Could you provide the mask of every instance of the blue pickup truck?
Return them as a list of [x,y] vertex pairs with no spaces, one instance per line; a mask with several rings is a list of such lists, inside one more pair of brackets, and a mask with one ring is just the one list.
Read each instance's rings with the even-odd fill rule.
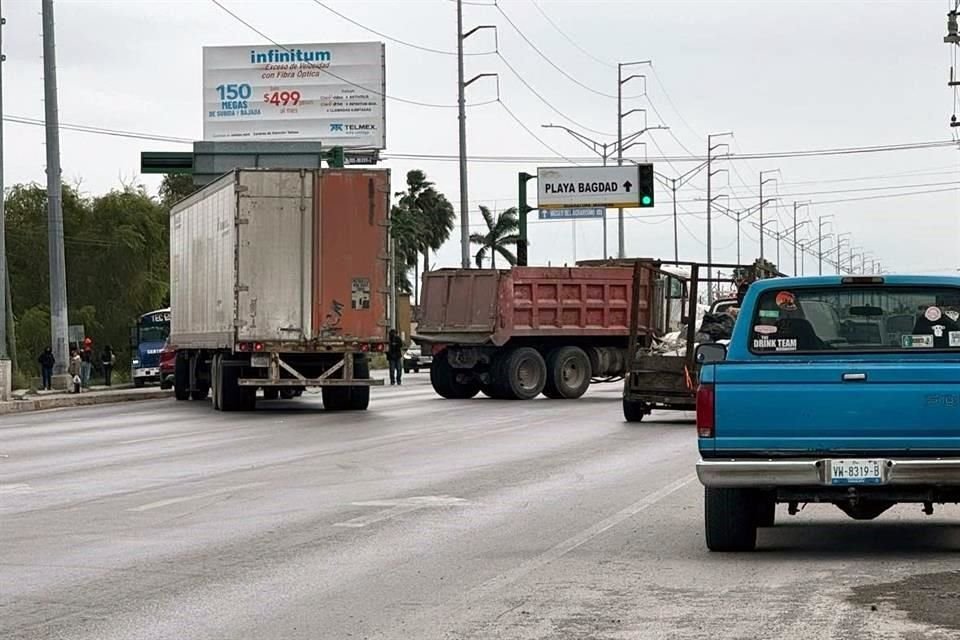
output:
[[695,355],[702,366],[696,404],[700,455],[696,473],[705,488],[705,530],[707,547],[713,551],[749,551],[755,549],[758,527],[774,527],[777,503],[786,503],[791,516],[805,503],[831,503],[856,520],[872,520],[897,503],[916,503],[929,515],[937,504],[960,503],[960,278],[925,276],[824,276],[805,278],[779,278],[755,282],[747,292],[729,345],[702,344]]

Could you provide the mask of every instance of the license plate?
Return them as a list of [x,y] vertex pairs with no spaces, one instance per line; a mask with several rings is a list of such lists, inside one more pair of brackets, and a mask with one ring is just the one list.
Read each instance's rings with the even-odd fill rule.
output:
[[251,367],[258,368],[268,368],[270,365],[270,354],[252,354],[251,357]]
[[876,459],[857,459],[853,460],[830,460],[830,485],[879,484],[884,483],[884,475],[885,461]]

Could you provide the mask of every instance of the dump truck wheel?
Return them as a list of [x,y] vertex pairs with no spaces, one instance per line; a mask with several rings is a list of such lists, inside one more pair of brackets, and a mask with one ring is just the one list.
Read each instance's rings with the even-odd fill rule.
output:
[[589,359],[586,353],[578,347],[572,346],[568,346],[555,349],[549,353],[546,362],[547,375],[543,392],[545,396],[557,399],[575,399],[584,395],[589,387],[592,375],[592,371]]
[[509,352],[505,357],[499,372],[501,376],[499,385],[504,391],[509,393],[509,397],[514,399],[527,400],[534,398],[542,392],[546,383],[547,375],[547,368],[544,359],[537,350],[527,347],[522,347]]
[[481,388],[481,384],[472,374],[463,370],[453,368],[447,359],[447,354],[445,350],[437,354],[430,372],[431,384],[437,394],[446,399],[468,399],[477,395]]

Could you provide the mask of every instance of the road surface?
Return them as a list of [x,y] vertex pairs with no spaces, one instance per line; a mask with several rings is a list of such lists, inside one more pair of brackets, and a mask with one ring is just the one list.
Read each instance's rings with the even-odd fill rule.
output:
[[423,375],[407,377],[407,387],[376,389],[369,413],[325,415],[314,395],[248,415],[216,414],[204,404],[163,401],[11,416],[0,419],[0,636],[6,640],[49,638],[80,640],[149,639],[530,638],[960,638],[960,508],[951,505],[926,518],[915,505],[900,506],[871,523],[852,522],[831,506],[810,506],[795,518],[778,509],[779,527],[760,532],[760,551],[753,554],[710,554],[704,549],[701,488],[692,474],[697,456],[693,425],[685,414],[664,414],[640,425],[622,422],[617,385],[602,387],[578,401],[445,401],[435,397]]

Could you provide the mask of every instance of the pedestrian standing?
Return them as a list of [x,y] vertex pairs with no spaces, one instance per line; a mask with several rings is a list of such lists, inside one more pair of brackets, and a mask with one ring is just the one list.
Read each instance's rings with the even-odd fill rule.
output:
[[82,359],[78,350],[72,350],[71,355],[70,362],[68,366],[68,373],[71,378],[75,393],[80,393],[82,380],[81,379]]
[[108,387],[112,386],[112,373],[116,358],[116,357],[112,350],[111,346],[107,345],[104,349],[101,355],[101,364],[103,371],[106,386]]
[[84,388],[89,388],[93,365],[93,357],[92,350],[85,349],[80,353],[81,365],[80,373],[81,383]]
[[395,329],[389,330],[387,356],[390,381],[391,386],[395,385],[401,385],[402,367],[402,354],[403,346],[402,341]]
[[52,380],[53,370],[56,362],[51,347],[47,347],[43,352],[38,359],[41,371],[42,387],[43,390],[52,390]]

